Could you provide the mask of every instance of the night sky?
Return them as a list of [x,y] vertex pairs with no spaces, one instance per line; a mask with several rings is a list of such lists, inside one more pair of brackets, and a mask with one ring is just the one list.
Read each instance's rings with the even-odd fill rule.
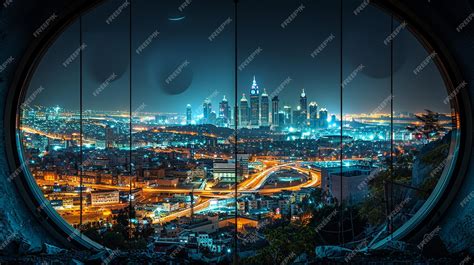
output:
[[[144,112],[184,112],[187,103],[193,105],[193,115],[201,113],[203,99],[210,97],[215,111],[224,94],[230,102],[234,102],[234,5],[232,0],[195,0],[182,10],[177,9],[186,1],[157,1],[133,0],[132,45],[133,49],[132,110],[145,104]],[[259,47],[262,51],[242,70],[238,72],[238,87],[239,101],[242,93],[248,94],[254,74],[262,92],[264,87],[270,95],[289,76],[292,81],[279,93],[280,105],[288,104],[295,108],[302,88],[307,92],[308,102],[316,101],[320,107],[327,107],[330,113],[339,113],[340,105],[339,71],[340,65],[340,30],[339,1],[308,0],[294,1],[241,0],[239,5],[238,38],[238,66]],[[83,52],[83,108],[98,110],[129,110],[129,18],[130,6],[126,7],[110,24],[106,23],[107,18],[126,2],[113,0],[100,6],[83,16],[83,41],[87,46]],[[390,46],[383,43],[390,32],[390,16],[375,7],[369,6],[356,16],[352,13],[362,1],[345,1],[343,29],[343,78],[347,78],[360,64],[365,67],[343,90],[343,108],[345,113],[371,112],[390,95]],[[418,112],[426,108],[441,112],[449,112],[449,106],[443,103],[447,93],[437,68],[432,62],[417,76],[412,72],[429,54],[418,42],[408,29],[404,29],[394,38],[394,111]],[[42,85],[44,89],[31,105],[60,106],[72,109],[79,109],[79,57],[66,68],[62,64],[79,46],[79,22],[68,28],[52,46],[39,66],[29,89],[30,93]],[[332,33],[335,37],[314,59],[309,55]],[[301,5],[305,6],[284,29],[280,25]],[[160,32],[139,55],[134,51],[156,32]],[[188,63],[177,77],[167,84],[166,79],[184,62]],[[114,73],[117,77],[94,97],[93,93]],[[224,29],[211,41],[207,38],[222,24]],[[382,111],[389,112],[389,106]],[[230,17],[231,23],[225,23]]]

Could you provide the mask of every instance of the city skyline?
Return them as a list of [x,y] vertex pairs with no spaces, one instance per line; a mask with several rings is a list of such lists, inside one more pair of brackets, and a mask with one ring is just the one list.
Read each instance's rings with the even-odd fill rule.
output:
[[[233,23],[229,23],[214,41],[209,41],[207,37],[229,18],[233,20],[233,6],[220,1],[212,4],[212,9],[205,10],[205,5],[195,5],[186,12],[188,16],[181,21],[171,21],[163,18],[169,17],[179,3],[157,3],[151,3],[160,14],[149,14],[153,8],[147,9],[139,3],[134,9],[145,17],[159,17],[153,24],[136,18],[132,43],[135,51],[152,35],[151,43],[139,54],[133,53],[133,78],[131,99],[129,93],[129,62],[127,40],[129,36],[126,12],[110,25],[103,21],[117,7],[110,1],[83,18],[84,41],[83,58],[83,109],[108,110],[128,110],[130,99],[132,111],[145,103],[149,112],[183,112],[179,103],[185,101],[195,107],[216,91],[221,95],[226,95],[229,102],[234,102],[234,74]],[[316,99],[318,104],[337,111],[340,107],[339,22],[330,15],[338,10],[337,3],[312,3],[305,1],[305,10],[290,29],[282,29],[279,25],[286,12],[295,8],[291,3],[279,3],[275,6],[266,5],[266,1],[252,3],[243,1],[241,7],[247,18],[239,27],[238,66],[245,65],[238,72],[238,94],[248,90],[248,82],[256,75],[262,87],[269,95],[278,94],[282,103],[288,98],[287,104],[295,107],[298,103],[294,96],[304,87],[309,98]],[[368,6],[364,13],[345,25],[346,36],[344,43],[343,80],[362,64],[364,68],[343,91],[344,109],[348,113],[369,113],[390,95],[389,46],[382,43],[389,33],[389,17],[374,7]],[[409,30],[402,30],[394,43],[394,111],[420,112],[427,108],[441,113],[450,109],[443,101],[447,94],[443,81],[435,64],[431,63],[417,76],[412,72],[429,55]],[[79,48],[79,26],[77,21],[64,32],[47,52],[30,84],[30,92],[42,86],[45,90],[37,96],[33,104],[79,109],[79,62],[77,58],[65,67],[63,63]],[[277,15],[266,18],[270,31],[259,30],[261,22],[259,7],[275,9]],[[334,37],[316,57],[313,53],[329,36]],[[351,13],[358,5],[356,0],[346,5],[347,13]],[[167,78],[179,68],[182,73],[172,80]],[[425,106],[420,106],[416,98],[424,97]],[[253,53],[255,58],[248,64],[243,64]],[[320,22],[324,27],[307,27]],[[216,107],[220,97],[211,99]],[[110,42],[116,43],[108,48],[103,46]],[[207,12],[221,15],[217,16],[206,16]],[[365,32],[358,32],[357,28],[366,28]],[[352,37],[353,31],[360,33]],[[290,78],[289,83],[280,88]],[[371,45],[358,45],[365,42]],[[101,86],[100,93],[95,93]]]

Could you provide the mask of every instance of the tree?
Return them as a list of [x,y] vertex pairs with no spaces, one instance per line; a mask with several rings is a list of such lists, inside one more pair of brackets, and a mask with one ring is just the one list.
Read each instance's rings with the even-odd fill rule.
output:
[[421,123],[421,125],[412,125],[407,127],[408,130],[415,132],[415,134],[419,139],[423,136],[429,140],[433,137],[431,136],[436,136],[440,135],[440,133],[445,131],[440,122],[440,114],[436,112],[426,109],[426,113],[420,115],[416,115],[416,117]]

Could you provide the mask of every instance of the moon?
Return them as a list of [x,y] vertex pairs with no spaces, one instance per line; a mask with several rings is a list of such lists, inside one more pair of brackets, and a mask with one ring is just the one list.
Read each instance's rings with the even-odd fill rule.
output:
[[180,21],[186,18],[186,16],[182,16],[180,17],[173,17],[167,19],[170,21]]

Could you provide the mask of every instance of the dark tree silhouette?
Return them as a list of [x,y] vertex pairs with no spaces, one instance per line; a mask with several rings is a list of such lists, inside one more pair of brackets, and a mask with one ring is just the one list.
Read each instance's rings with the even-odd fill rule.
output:
[[440,114],[427,109],[425,109],[426,113],[420,115],[416,115],[417,119],[421,122],[421,125],[408,126],[407,129],[414,132],[420,140],[423,136],[429,140],[433,136],[437,136],[446,129],[442,127],[440,121]]

